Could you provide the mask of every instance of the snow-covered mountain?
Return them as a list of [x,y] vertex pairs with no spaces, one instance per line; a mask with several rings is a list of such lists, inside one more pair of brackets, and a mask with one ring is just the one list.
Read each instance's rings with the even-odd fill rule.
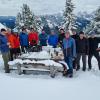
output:
[[2,28],[6,29],[7,27],[0,23],[0,31]]
[[87,25],[90,24],[90,23],[92,19],[93,21],[94,15],[95,17],[94,12],[90,13],[84,12],[79,12],[76,17],[76,24],[78,27],[78,31],[82,31],[85,27],[86,28]]
[[87,13],[86,11],[84,12],[79,12],[77,15],[77,17],[83,18],[88,20],[92,20],[94,17],[94,12],[90,13]]

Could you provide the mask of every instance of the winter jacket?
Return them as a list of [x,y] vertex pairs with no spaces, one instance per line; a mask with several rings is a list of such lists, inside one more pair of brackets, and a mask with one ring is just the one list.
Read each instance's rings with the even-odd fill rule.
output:
[[8,40],[10,44],[10,48],[15,49],[15,48],[19,48],[20,47],[20,43],[19,38],[16,34],[11,34],[8,36]]
[[49,26],[47,25],[43,27],[43,31],[44,30],[46,34],[50,35],[51,31]]
[[79,38],[79,35],[75,34],[77,35],[73,35],[71,36],[76,42]]
[[9,46],[7,45],[8,41],[7,37],[1,34],[0,35],[0,49],[1,53],[5,53],[9,52]]
[[76,47],[75,40],[74,39],[70,37],[71,38],[67,39],[65,38],[63,41],[63,47],[64,57],[76,57]]
[[16,34],[14,36],[15,40],[14,44],[15,42],[15,48],[20,48],[20,44],[19,35],[18,37]]
[[47,46],[47,42],[48,36],[49,35],[41,33],[39,36],[40,45],[43,46]]
[[38,33],[35,32],[31,33],[33,32],[29,33],[28,37],[30,45],[32,46],[37,45],[39,40]]
[[93,54],[98,51],[95,50],[99,47],[98,46],[99,42],[100,44],[100,38],[98,38],[94,37],[96,38],[91,38],[87,39],[89,40],[89,54]]
[[16,47],[14,45],[14,40],[15,42],[13,34],[9,33],[11,34],[7,35],[8,40],[10,44],[10,47],[12,48]]
[[29,44],[28,38],[28,34],[26,33],[22,33],[24,32],[20,33],[19,38],[20,36],[20,45],[23,46],[28,46]]
[[76,46],[76,50],[77,48],[77,44],[79,37],[79,35],[75,34],[77,35],[72,35],[71,37],[75,40]]
[[63,40],[65,37],[65,33],[61,34],[59,34],[58,41],[61,46],[63,44]]
[[81,53],[88,54],[89,50],[89,46],[88,41],[86,38],[80,39],[80,37],[77,41],[77,53]]
[[58,43],[58,37],[55,33],[55,35],[50,35],[48,38],[48,44],[54,47],[54,48],[57,47]]

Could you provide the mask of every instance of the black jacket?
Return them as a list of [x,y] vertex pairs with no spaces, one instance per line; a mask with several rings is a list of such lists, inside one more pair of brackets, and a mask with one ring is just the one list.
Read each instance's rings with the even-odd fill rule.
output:
[[100,38],[94,37],[96,38],[91,38],[87,39],[89,40],[89,54],[93,54],[98,51],[95,50],[99,47],[98,46],[99,42],[100,44]]
[[62,46],[64,38],[65,38],[65,33],[61,34],[59,34],[58,41],[61,46]]
[[71,36],[76,42],[79,38],[79,35],[75,34],[77,35],[73,35]]
[[85,38],[81,39],[79,38],[77,41],[77,45],[76,43],[77,47],[76,49],[77,53],[83,53],[88,54],[89,50],[89,46],[88,39]]
[[75,40],[76,46],[76,50],[77,48],[77,44],[79,37],[79,35],[77,34],[75,35],[70,36]]

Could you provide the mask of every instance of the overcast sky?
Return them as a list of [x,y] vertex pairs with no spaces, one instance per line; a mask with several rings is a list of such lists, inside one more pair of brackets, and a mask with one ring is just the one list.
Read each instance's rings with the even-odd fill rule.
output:
[[[35,14],[50,14],[62,12],[64,9],[65,4],[65,0],[0,0],[0,16],[3,15],[7,15],[5,16],[10,15],[15,15],[20,11],[20,7],[21,7],[23,3],[27,3],[30,7],[32,10],[33,12],[34,10]],[[96,10],[97,7],[100,6],[100,0],[73,0],[74,3],[76,7],[74,12],[77,13],[81,11],[83,12],[84,11],[91,12],[95,10]]]

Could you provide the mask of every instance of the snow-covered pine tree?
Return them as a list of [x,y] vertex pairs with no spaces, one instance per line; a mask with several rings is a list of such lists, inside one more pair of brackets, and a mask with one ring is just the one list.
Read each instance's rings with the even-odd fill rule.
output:
[[41,16],[41,18],[43,26],[49,25],[48,24],[47,20],[45,16]]
[[86,33],[89,34],[93,33],[94,31],[96,34],[100,34],[100,7],[96,10],[94,18],[89,25],[88,24],[85,30]]
[[94,22],[95,20],[95,30],[97,34],[100,34],[100,5],[95,14]]
[[18,28],[18,29],[24,26],[24,27],[28,29],[32,27],[33,28],[37,31],[39,27],[40,23],[39,25],[35,15],[34,16],[34,12],[33,14],[32,12],[27,4],[23,4],[23,5],[22,9],[20,13],[18,13],[16,20],[16,28]]
[[23,22],[22,21],[22,17],[20,11],[17,15],[16,20],[16,28],[19,32],[21,28],[23,26],[24,26]]
[[64,14],[64,23],[65,31],[72,30],[70,29],[75,28],[75,17],[73,13],[74,9],[75,8],[73,2],[72,4],[72,0],[66,0],[66,2]]
[[94,24],[95,24],[93,19],[90,23],[90,24],[87,25],[86,28],[83,29],[86,35],[87,34],[91,34],[94,30]]

